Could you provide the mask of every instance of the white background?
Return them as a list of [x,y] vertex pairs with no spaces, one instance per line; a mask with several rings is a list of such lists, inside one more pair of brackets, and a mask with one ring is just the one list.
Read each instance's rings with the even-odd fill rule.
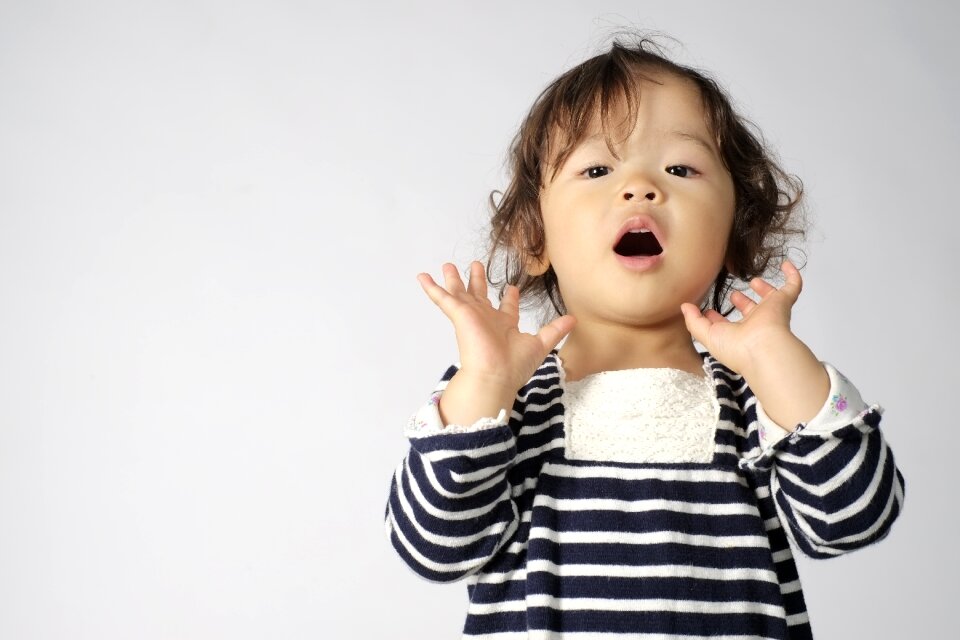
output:
[[676,60],[712,71],[806,185],[815,226],[807,246],[804,292],[794,311],[794,332],[856,382],[866,400],[885,407],[883,429],[907,484],[905,509],[886,541],[828,562],[797,557],[814,631],[820,640],[872,638],[943,637],[956,614],[956,418],[956,280],[947,269],[958,240],[958,151],[957,10],[944,3],[803,3],[803,7],[741,2],[249,2],[6,2],[0,3],[0,639],[458,638],[466,607],[465,586],[428,584],[408,570],[390,548],[382,523],[391,474],[407,450],[401,428],[458,353],[449,323],[420,290],[415,274],[479,257],[490,191],[504,188],[506,147],[535,96],[559,73],[608,47],[610,35],[622,28],[656,29],[677,37]]

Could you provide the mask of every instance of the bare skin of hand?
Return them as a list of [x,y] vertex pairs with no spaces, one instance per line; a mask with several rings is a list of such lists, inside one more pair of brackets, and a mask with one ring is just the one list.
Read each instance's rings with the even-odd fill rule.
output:
[[680,305],[688,330],[718,360],[745,378],[769,417],[790,432],[797,425],[814,417],[829,395],[830,381],[826,370],[807,345],[792,333],[789,326],[792,307],[797,300],[802,288],[802,280],[798,270],[789,260],[781,265],[787,281],[780,290],[758,277],[750,281],[750,288],[762,298],[757,303],[741,292],[734,292],[729,299],[744,317],[733,323],[712,309],[702,315],[694,304],[686,303]]
[[755,302],[743,292],[735,291],[730,296],[730,301],[743,317],[738,321],[731,321],[713,309],[701,314],[695,304],[683,303],[681,308],[688,330],[711,354],[728,367],[742,374],[749,370],[758,351],[771,344],[793,336],[790,327],[791,310],[798,298],[802,288],[802,279],[798,269],[788,260],[783,263],[782,269],[786,277],[786,283],[779,289],[759,277],[753,278],[749,284],[750,288],[760,296],[760,302]]
[[465,286],[455,265],[446,262],[442,268],[446,287],[439,286],[428,273],[418,274],[417,279],[424,291],[453,324],[460,357],[460,369],[449,382],[440,402],[441,416],[446,424],[470,424],[480,417],[495,417],[499,408],[510,410],[516,392],[527,382],[549,353],[573,328],[576,322],[573,316],[567,315],[555,319],[541,328],[536,335],[519,331],[519,289],[509,284],[497,309],[487,297],[487,284],[483,264],[474,260],[470,266],[469,280]]

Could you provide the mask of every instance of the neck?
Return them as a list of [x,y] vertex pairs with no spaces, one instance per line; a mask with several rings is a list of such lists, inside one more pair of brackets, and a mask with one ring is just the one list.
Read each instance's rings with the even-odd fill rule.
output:
[[570,381],[575,381],[596,372],[637,368],[674,368],[699,375],[703,374],[703,361],[693,344],[692,338],[681,315],[656,325],[634,326],[616,323],[594,318],[582,320],[578,317],[577,325],[569,335],[559,351],[566,377]]

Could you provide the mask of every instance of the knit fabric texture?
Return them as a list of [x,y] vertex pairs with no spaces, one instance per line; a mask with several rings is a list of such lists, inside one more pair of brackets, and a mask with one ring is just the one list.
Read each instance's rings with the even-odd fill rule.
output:
[[412,417],[405,429],[411,448],[394,473],[385,514],[386,534],[400,558],[419,576],[438,583],[466,579],[469,602],[463,634],[464,638],[717,638],[797,640],[813,637],[793,553],[794,548],[813,558],[832,558],[883,539],[902,509],[905,483],[879,426],[882,407],[864,403],[855,387],[829,363],[823,363],[832,381],[828,399],[814,418],[790,431],[773,422],[762,410],[743,378],[703,352],[704,378],[673,369],[640,369],[606,372],[568,383],[555,349],[518,393],[512,409],[469,425],[443,425],[436,405],[458,365],[449,366],[428,401]]

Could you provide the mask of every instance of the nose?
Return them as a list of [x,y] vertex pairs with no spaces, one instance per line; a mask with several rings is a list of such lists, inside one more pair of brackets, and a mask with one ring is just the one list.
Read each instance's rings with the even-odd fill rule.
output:
[[663,200],[664,195],[655,182],[644,172],[635,172],[624,186],[622,194],[625,200],[630,201],[636,198],[643,198],[649,201],[658,203]]
[[[647,192],[644,196],[647,200],[654,201],[658,201],[659,198],[657,190],[653,190]],[[633,199],[634,195],[631,191],[626,191],[624,194],[624,199],[629,201],[629,200]]]

